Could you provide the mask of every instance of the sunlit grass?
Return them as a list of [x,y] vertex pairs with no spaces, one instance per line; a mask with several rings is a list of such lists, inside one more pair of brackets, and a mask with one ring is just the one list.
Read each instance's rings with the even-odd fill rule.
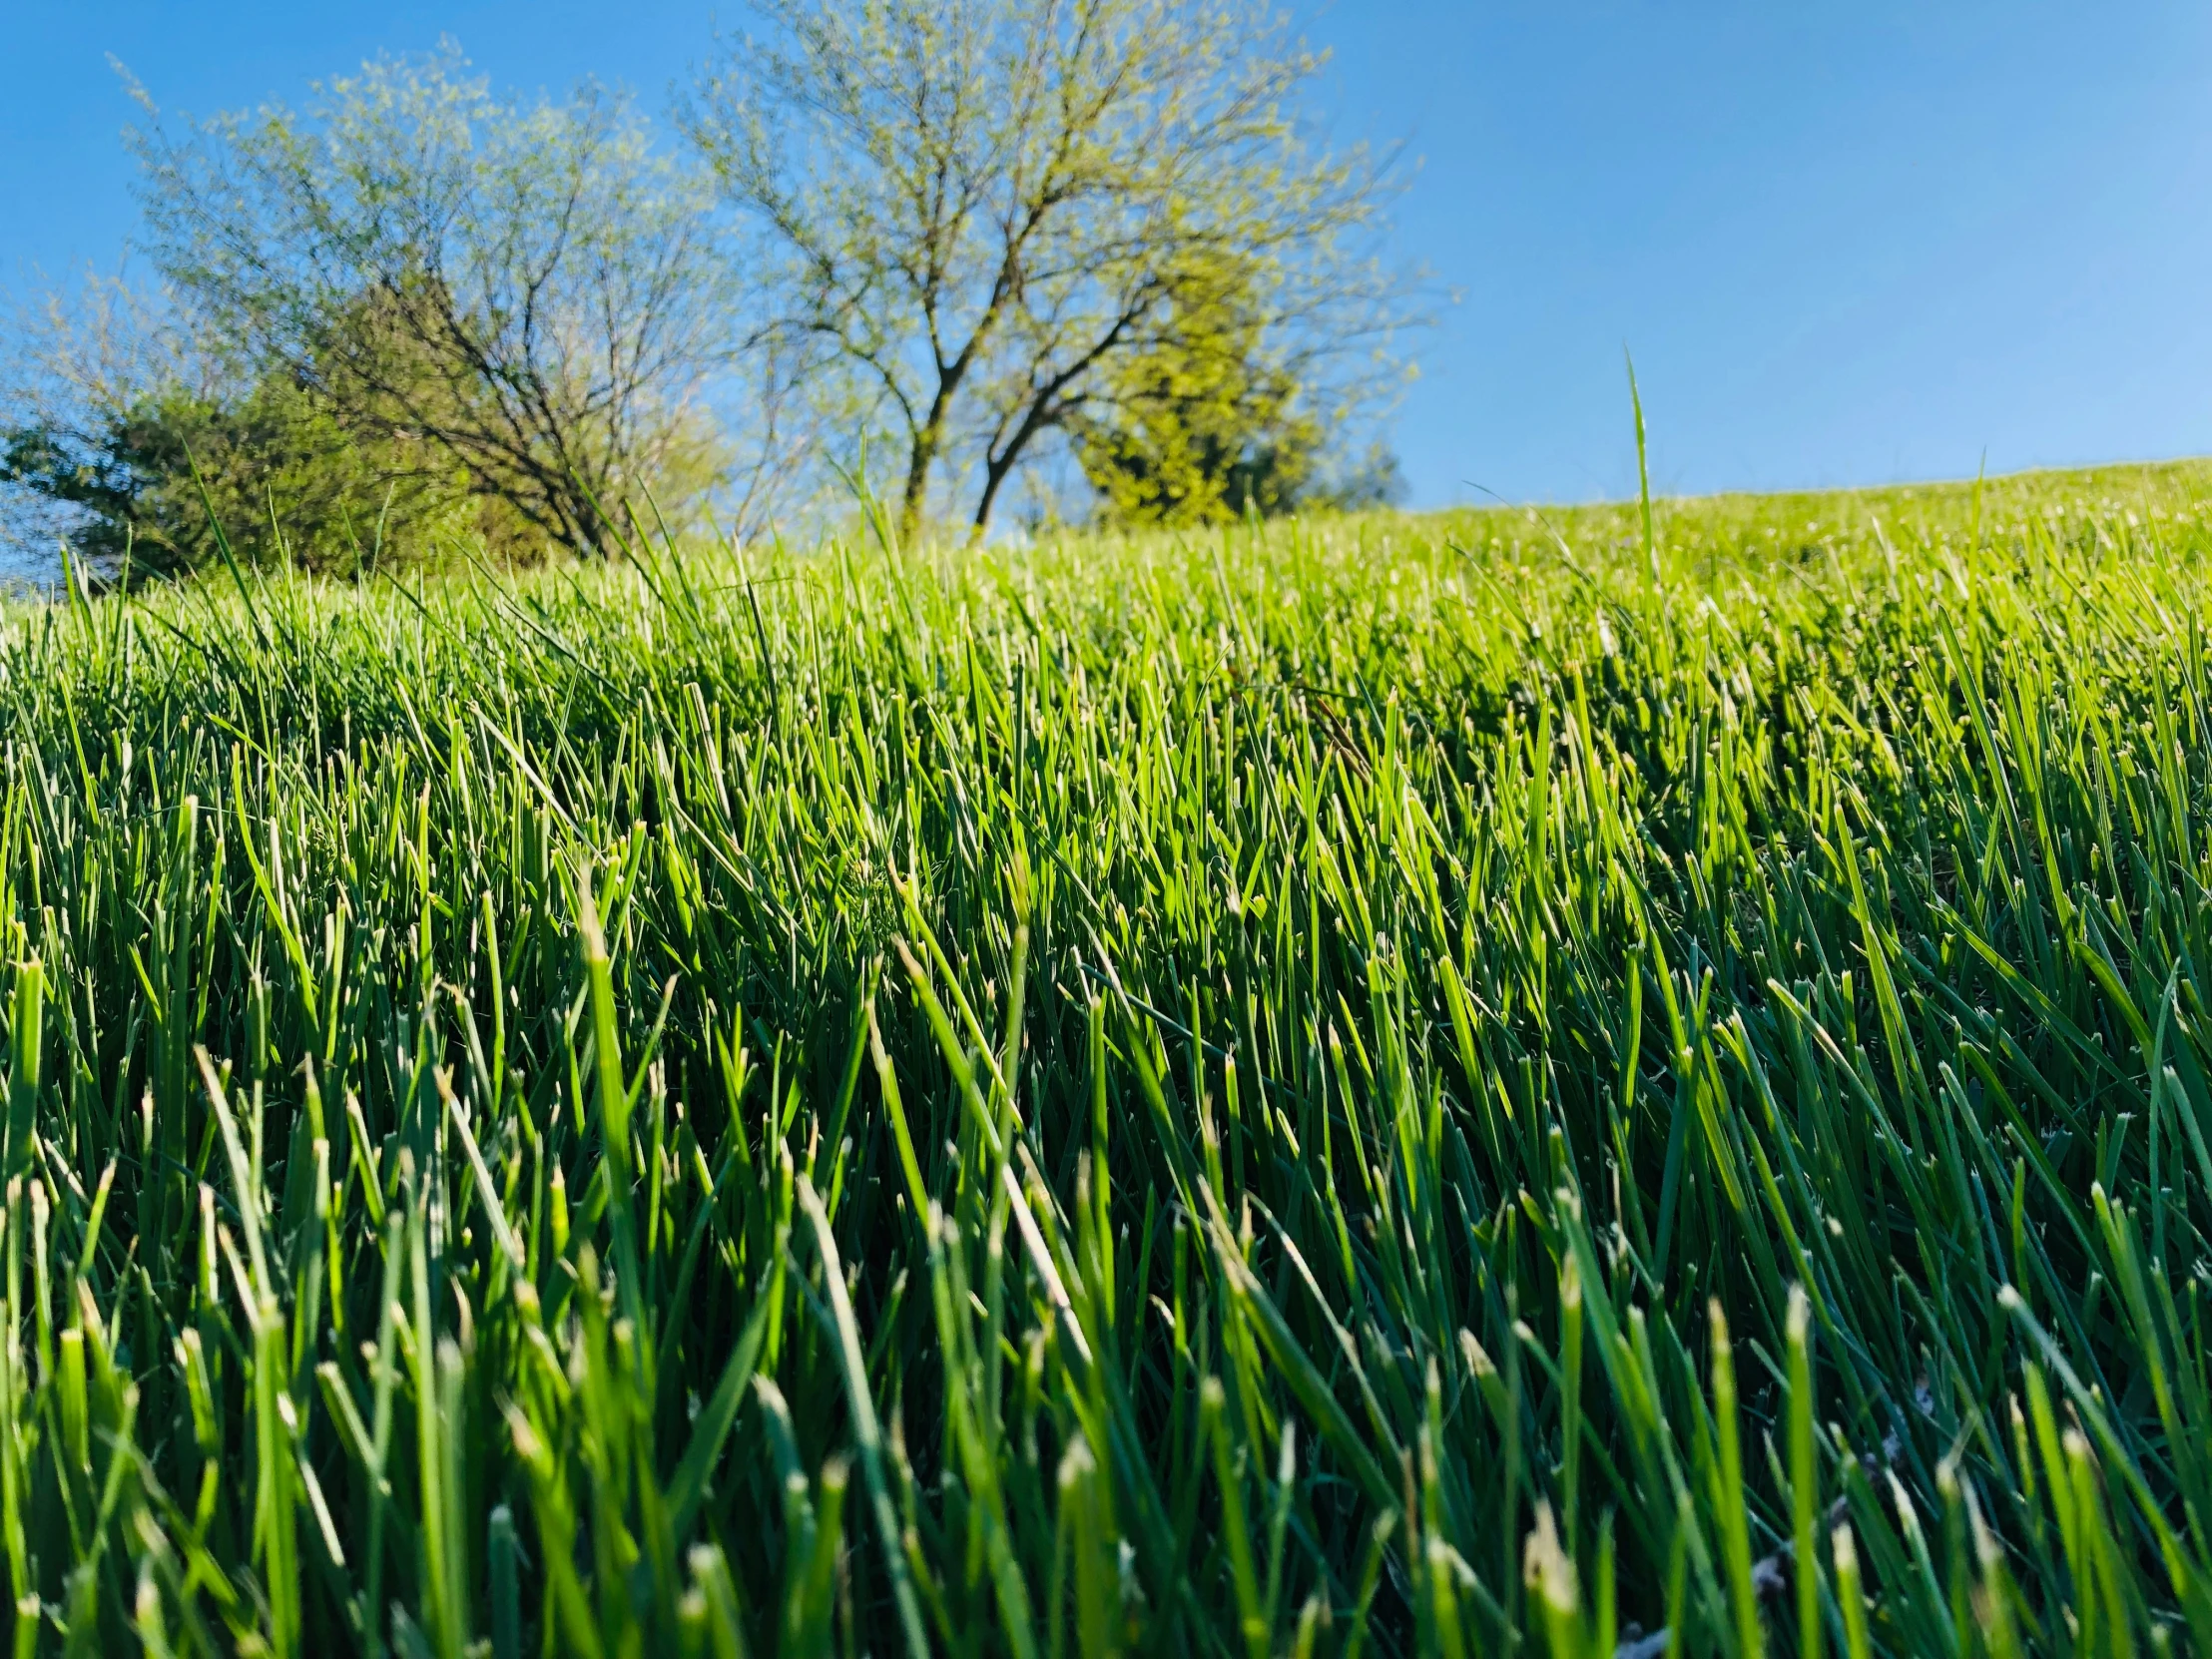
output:
[[1858,495],[1656,504],[1656,582],[1637,507],[1365,519],[1015,551],[633,556],[606,572],[334,586],[243,580],[7,612],[0,627],[0,958],[8,962],[0,1532],[19,1653],[1212,1654],[2035,1653],[2212,1652],[2212,752],[2203,628],[2212,472],[2188,465]]

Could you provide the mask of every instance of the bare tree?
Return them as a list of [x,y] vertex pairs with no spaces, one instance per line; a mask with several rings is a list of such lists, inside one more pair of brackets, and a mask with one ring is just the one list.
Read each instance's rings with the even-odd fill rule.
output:
[[1322,64],[1257,0],[756,0],[765,33],[733,42],[697,85],[679,117],[735,203],[765,237],[774,330],[809,341],[854,381],[903,447],[902,521],[917,528],[939,473],[972,486],[971,525],[980,533],[1021,464],[1109,396],[1116,359],[1217,350],[1228,334],[1215,323],[1229,294],[1259,322],[1245,337],[1296,367],[1318,401],[1354,401],[1387,377],[1391,329],[1408,318],[1408,287],[1373,257],[1391,181],[1366,152],[1333,153],[1305,136],[1297,101]]
[[701,399],[733,351],[733,275],[713,222],[712,199],[679,163],[657,153],[626,99],[586,82],[564,102],[521,103],[496,97],[449,44],[433,57],[370,63],[358,75],[322,83],[306,116],[276,105],[171,132],[157,115],[136,134],[150,257],[181,299],[262,371],[275,365],[312,388],[350,430],[425,444],[439,466],[461,465],[473,490],[502,500],[541,534],[582,550],[601,544],[601,513],[639,489],[710,471],[716,436]]

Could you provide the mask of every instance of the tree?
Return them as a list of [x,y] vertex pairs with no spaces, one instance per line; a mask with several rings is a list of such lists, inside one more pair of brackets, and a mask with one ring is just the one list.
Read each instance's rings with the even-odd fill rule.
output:
[[565,102],[520,103],[495,97],[449,45],[432,57],[370,63],[356,76],[324,82],[305,117],[276,105],[170,133],[158,119],[135,135],[150,256],[185,307],[259,378],[284,376],[356,444],[411,446],[425,472],[455,474],[543,537],[582,550],[601,545],[602,515],[638,493],[712,472],[715,438],[702,399],[733,348],[730,266],[697,181],[661,154],[625,100],[586,83]]
[[96,574],[176,574],[216,561],[219,537],[245,561],[343,573],[383,560],[389,548],[416,559],[451,537],[470,535],[511,553],[517,526],[500,501],[474,494],[452,458],[396,436],[349,431],[316,388],[326,375],[302,379],[279,368],[258,373],[194,331],[194,317],[167,296],[94,276],[72,294],[53,294],[17,320],[0,397],[0,483],[45,535],[17,535],[29,543],[65,538]]
[[1302,505],[1318,467],[1323,438],[1314,419],[1291,408],[1275,387],[1241,385],[1190,372],[1171,361],[1147,361],[1143,379],[1114,407],[1115,418],[1086,418],[1072,428],[1076,458],[1110,523],[1182,526],[1231,521],[1251,512],[1271,518]]
[[700,81],[680,118],[733,201],[760,232],[775,295],[770,330],[817,345],[827,367],[842,368],[903,447],[902,516],[909,533],[919,524],[939,475],[973,483],[972,525],[980,534],[1010,479],[1046,437],[1095,425],[1122,362],[1178,358],[1205,371],[1227,292],[1321,419],[1387,379],[1390,330],[1407,318],[1407,286],[1371,257],[1391,182],[1364,152],[1330,153],[1302,135],[1297,99],[1321,66],[1257,0],[756,0],[768,34],[736,43]]
[[1302,360],[1270,336],[1246,289],[1233,278],[1215,283],[1204,303],[1187,302],[1173,337],[1104,364],[1084,405],[1067,423],[1075,457],[1109,522],[1180,526],[1229,521],[1253,512],[1265,517],[1316,507],[1345,508],[1378,504],[1393,494],[1394,465],[1380,448],[1352,469],[1344,468],[1335,436],[1305,390]]
[[337,572],[374,558],[398,506],[398,520],[414,542],[437,507],[460,508],[466,500],[418,476],[390,477],[294,388],[272,382],[235,405],[169,391],[107,414],[85,440],[44,424],[17,427],[0,441],[0,480],[78,513],[63,538],[102,576],[119,576],[126,567],[141,573],[174,574],[217,562],[219,537],[245,561]]

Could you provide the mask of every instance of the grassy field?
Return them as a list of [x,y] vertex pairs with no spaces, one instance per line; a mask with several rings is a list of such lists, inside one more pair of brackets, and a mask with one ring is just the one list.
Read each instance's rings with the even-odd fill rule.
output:
[[2206,683],[2212,468],[2183,465],[1880,493],[1659,503],[1650,543],[1636,508],[1375,519],[949,557],[858,544],[808,555],[635,556],[609,571],[345,588],[242,579],[0,616],[0,958],[7,966],[0,1534],[16,1654],[1151,1655],[2212,1654],[2212,690]]

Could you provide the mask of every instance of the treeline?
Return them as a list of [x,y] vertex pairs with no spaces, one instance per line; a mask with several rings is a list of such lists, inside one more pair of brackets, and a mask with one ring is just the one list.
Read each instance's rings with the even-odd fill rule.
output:
[[311,102],[181,122],[134,84],[143,279],[92,277],[21,315],[0,388],[0,478],[20,538],[58,536],[107,576],[191,571],[226,558],[345,574],[404,559],[595,554],[632,515],[673,528],[754,528],[862,491],[896,533],[982,535],[1001,515],[1180,524],[1388,499],[1395,467],[1363,437],[1406,370],[1402,330],[1419,320],[1419,286],[1380,256],[1395,176],[1384,158],[1317,141],[1308,104],[1322,61],[1258,0],[757,0],[748,33],[723,39],[658,129],[632,99],[588,81],[560,99],[500,94],[449,45],[316,84]]

